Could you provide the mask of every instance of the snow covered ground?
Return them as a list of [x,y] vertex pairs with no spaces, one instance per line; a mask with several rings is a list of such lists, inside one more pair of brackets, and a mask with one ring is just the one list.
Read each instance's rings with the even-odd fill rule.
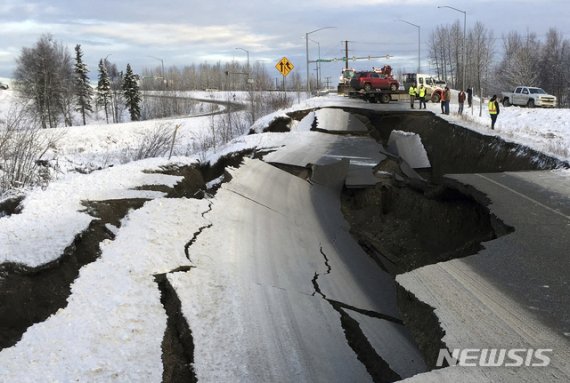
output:
[[[239,137],[223,147],[199,153],[195,151],[195,143],[209,134],[213,121],[211,116],[106,125],[97,124],[60,129],[63,137],[49,155],[60,160],[60,175],[45,189],[27,190],[21,214],[0,218],[0,262],[11,262],[36,267],[55,260],[78,233],[85,229],[92,218],[82,211],[81,201],[141,197],[153,200],[126,216],[115,240],[103,242],[101,259],[82,269],[72,288],[67,307],[58,311],[46,321],[30,327],[17,345],[0,352],[0,381],[36,382],[41,381],[81,381],[90,382],[161,381],[161,342],[166,321],[157,288],[151,276],[191,263],[183,254],[184,245],[198,228],[208,224],[203,215],[208,209],[209,200],[164,199],[164,193],[135,190],[137,186],[153,184],[172,186],[180,177],[148,173],[168,164],[189,164],[204,160],[214,161],[224,154],[247,148],[270,148],[291,144],[311,133],[300,123],[292,127],[297,133],[266,133]],[[570,109],[529,109],[516,107],[502,108],[495,131],[489,130],[490,120],[484,106],[481,117],[467,108],[462,117],[456,114],[456,105],[452,103],[450,116],[439,115],[439,105],[428,104],[428,109],[449,121],[484,134],[502,136],[505,140],[520,143],[563,160],[570,161]],[[137,145],[144,131],[155,129],[157,124],[180,125],[174,157],[149,159],[125,164],[124,151]],[[287,110],[283,110],[261,118],[253,125],[258,132],[274,119],[288,112],[347,103],[346,99],[333,95],[306,100]],[[0,119],[4,119],[15,93],[0,90]],[[92,169],[103,168],[86,175],[73,170],[86,167]]]

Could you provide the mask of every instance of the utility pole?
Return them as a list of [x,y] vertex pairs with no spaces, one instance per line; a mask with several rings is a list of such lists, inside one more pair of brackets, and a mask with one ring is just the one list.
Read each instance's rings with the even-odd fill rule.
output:
[[312,39],[308,39],[312,42],[316,43],[318,47],[318,58],[315,62],[316,66],[316,70],[317,78],[316,76],[317,82],[317,92],[320,88],[320,80],[321,70],[320,65],[321,61],[320,52],[320,44],[319,42]]
[[348,64],[348,51],[349,53],[348,46],[348,42],[349,41],[345,40],[345,68],[347,71],[349,67]]
[[161,58],[156,57],[152,56],[147,56],[159,61],[161,62],[161,66],[162,84],[162,90],[164,90],[166,85],[166,81],[164,67],[164,60]]

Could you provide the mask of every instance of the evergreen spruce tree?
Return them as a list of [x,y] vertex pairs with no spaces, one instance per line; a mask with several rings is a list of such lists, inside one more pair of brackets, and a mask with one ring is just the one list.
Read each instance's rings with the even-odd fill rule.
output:
[[105,60],[105,64],[101,58],[98,66],[99,70],[99,75],[97,89],[97,104],[103,106],[105,111],[106,121],[108,125],[109,122],[109,108],[112,95],[111,90],[111,84],[107,70],[106,62]]
[[88,68],[82,61],[83,52],[82,54],[80,44],[75,45],[76,59],[74,70],[75,76],[74,81],[76,97],[76,111],[81,113],[83,121],[83,125],[86,125],[86,116],[93,111],[91,104],[93,92],[88,76]]
[[130,115],[132,121],[138,121],[140,118],[140,107],[141,97],[136,77],[133,73],[130,64],[127,64],[126,72],[123,81],[122,87],[125,100],[125,105],[129,111]]

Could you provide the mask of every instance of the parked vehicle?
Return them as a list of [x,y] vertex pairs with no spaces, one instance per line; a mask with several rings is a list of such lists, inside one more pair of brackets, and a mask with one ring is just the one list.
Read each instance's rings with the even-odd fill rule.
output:
[[347,94],[350,90],[350,82],[351,80],[354,76],[356,72],[357,71],[353,68],[343,68],[341,72],[341,74],[339,78],[339,83],[337,87],[337,90],[338,94]]
[[426,91],[426,100],[430,100],[436,103],[440,101],[444,89],[446,85],[446,81],[439,80],[428,74],[410,73],[405,73],[404,87],[407,92],[412,83],[416,88],[423,84]]
[[502,92],[502,102],[503,106],[507,107],[511,105],[527,106],[531,108],[534,107],[557,107],[557,98],[554,96],[547,93],[542,88],[523,86],[518,86],[514,92]]
[[1,82],[0,83],[0,89],[5,90],[6,90],[10,87],[8,85]]
[[374,90],[388,90],[397,91],[399,87],[399,82],[390,76],[380,73],[373,71],[367,71],[363,72],[356,72],[354,76],[350,82],[350,87],[357,91],[362,89],[367,92]]

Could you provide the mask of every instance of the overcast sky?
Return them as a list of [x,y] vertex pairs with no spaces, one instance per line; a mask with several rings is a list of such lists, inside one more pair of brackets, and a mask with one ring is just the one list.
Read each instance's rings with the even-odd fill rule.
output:
[[[162,59],[165,66],[236,60],[245,62],[248,50],[251,62],[259,61],[268,64],[270,73],[281,76],[273,66],[285,55],[304,79],[306,72],[305,34],[323,27],[335,27],[310,34],[309,53],[311,59],[317,58],[319,45],[321,59],[339,58],[344,56],[344,41],[349,40],[349,56],[394,56],[388,60],[380,59],[351,62],[349,66],[363,69],[389,64],[397,70],[416,71],[418,49],[418,28],[397,20],[402,19],[421,26],[422,72],[430,72],[427,57],[427,42],[435,25],[450,25],[458,20],[463,27],[463,13],[447,8],[438,9],[437,5],[450,6],[467,12],[467,29],[479,21],[495,33],[497,50],[501,51],[501,36],[509,31],[534,32],[542,39],[549,28],[554,28],[570,39],[569,21],[570,5],[566,0],[495,0],[447,1],[415,0],[292,0],[286,1],[264,0],[230,1],[208,0],[201,1],[191,0],[0,0],[0,77],[11,77],[15,67],[15,62],[23,47],[33,47],[42,34],[51,33],[57,41],[67,46],[71,55],[76,44],[81,44],[92,79],[96,78],[98,59],[106,57],[122,69],[129,63],[138,74],[145,68],[159,67]],[[331,83],[335,86],[343,62],[322,64],[324,74],[331,77]]]

